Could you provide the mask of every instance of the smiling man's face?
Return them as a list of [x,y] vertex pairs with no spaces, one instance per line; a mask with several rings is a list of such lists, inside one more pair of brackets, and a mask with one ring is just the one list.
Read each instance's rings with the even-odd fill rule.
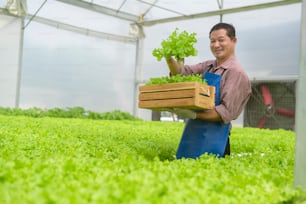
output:
[[236,43],[236,38],[231,39],[227,34],[225,29],[219,29],[211,32],[210,37],[210,47],[211,51],[216,58],[220,66],[220,63],[222,63],[231,56],[234,55],[234,51]]

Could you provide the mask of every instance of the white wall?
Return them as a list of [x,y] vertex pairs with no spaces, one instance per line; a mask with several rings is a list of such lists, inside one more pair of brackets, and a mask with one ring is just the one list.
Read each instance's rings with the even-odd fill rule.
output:
[[24,108],[33,107],[51,108],[56,107],[69,107],[80,106],[89,110],[102,112],[111,111],[117,109],[133,113],[134,93],[134,76],[136,47],[135,43],[125,43],[82,35],[67,31],[61,30],[38,23],[32,22],[30,26],[25,30],[24,37],[25,40],[24,45],[23,70],[21,94],[20,106]]

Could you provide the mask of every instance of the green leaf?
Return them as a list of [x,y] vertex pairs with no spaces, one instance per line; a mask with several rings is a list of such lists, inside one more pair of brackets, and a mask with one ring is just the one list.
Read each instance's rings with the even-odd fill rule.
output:
[[206,85],[207,84],[205,80],[203,79],[201,74],[200,74],[182,75],[177,74],[170,77],[171,76],[166,76],[154,78],[150,78],[146,85],[153,85],[166,84],[170,83],[187,82],[198,82],[202,83]]
[[196,33],[189,33],[185,30],[180,33],[178,33],[178,29],[177,27],[167,39],[162,40],[161,44],[161,48],[157,48],[153,49],[152,54],[159,61],[163,58],[167,58],[172,56],[176,58],[177,59],[182,59],[191,56],[195,56],[197,55],[197,51],[194,47],[194,45],[197,41],[196,37]]

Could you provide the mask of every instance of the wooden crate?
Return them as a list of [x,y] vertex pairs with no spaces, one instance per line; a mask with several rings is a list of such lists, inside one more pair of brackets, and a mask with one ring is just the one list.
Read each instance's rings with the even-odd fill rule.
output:
[[215,87],[211,86],[205,85],[199,82],[181,82],[179,83],[173,83],[158,85],[144,85],[139,87],[138,107],[141,108],[156,110],[162,110],[166,108],[179,108],[196,110],[209,109],[213,109],[215,105],[214,106],[215,96]]

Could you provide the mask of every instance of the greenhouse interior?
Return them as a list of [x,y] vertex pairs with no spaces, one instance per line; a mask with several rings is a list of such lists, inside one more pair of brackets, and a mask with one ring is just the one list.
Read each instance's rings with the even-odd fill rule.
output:
[[[276,106],[294,110],[295,94],[293,90],[297,79],[299,67],[299,51],[301,16],[301,1],[221,1],[195,0],[186,2],[135,0],[121,1],[84,1],[80,0],[72,1],[67,0],[45,1],[41,0],[13,1],[1,0],[0,4],[1,10],[1,43],[5,48],[0,50],[1,62],[1,91],[4,95],[0,101],[0,106],[25,108],[34,107],[48,108],[59,107],[72,107],[79,106],[89,110],[101,112],[116,110],[122,110],[144,119],[152,120],[152,111],[138,108],[138,87],[143,84],[150,78],[168,75],[168,69],[164,60],[158,61],[152,55],[152,50],[160,46],[161,41],[171,34],[176,28],[196,33],[198,55],[186,58],[185,64],[197,63],[213,57],[209,49],[209,42],[208,33],[211,26],[217,22],[230,22],[236,27],[238,40],[236,54],[251,80],[255,83],[261,85],[263,80],[268,83],[274,93],[275,85],[284,91],[274,94]],[[250,103],[247,110],[234,124],[252,126],[263,116],[259,115],[253,120],[249,119],[250,115],[258,111]],[[284,128],[292,129],[294,122],[293,117],[283,117],[272,121],[267,125],[279,127],[274,121],[284,124],[292,124]],[[255,101],[260,96],[254,95]],[[5,45],[10,43],[9,50]]]
[[[107,112],[117,110],[123,111],[144,120],[174,120],[169,114],[138,107],[139,87],[145,84],[150,78],[168,76],[169,70],[165,60],[158,61],[151,53],[176,29],[195,33],[197,40],[196,47],[198,55],[185,58],[185,64],[194,64],[214,58],[210,50],[209,29],[218,22],[226,22],[235,25],[238,42],[236,48],[236,53],[252,84],[252,95],[244,110],[238,118],[232,122],[234,126],[294,130],[296,123],[297,83],[301,73],[305,46],[301,43],[305,26],[302,16],[305,16],[305,0],[197,0],[181,1],[171,0],[32,0],[0,0],[0,89],[1,93],[0,106],[25,109],[35,107],[47,109],[52,108],[82,107],[87,110],[99,112]],[[267,109],[261,87],[268,88],[276,109],[272,113]]]

